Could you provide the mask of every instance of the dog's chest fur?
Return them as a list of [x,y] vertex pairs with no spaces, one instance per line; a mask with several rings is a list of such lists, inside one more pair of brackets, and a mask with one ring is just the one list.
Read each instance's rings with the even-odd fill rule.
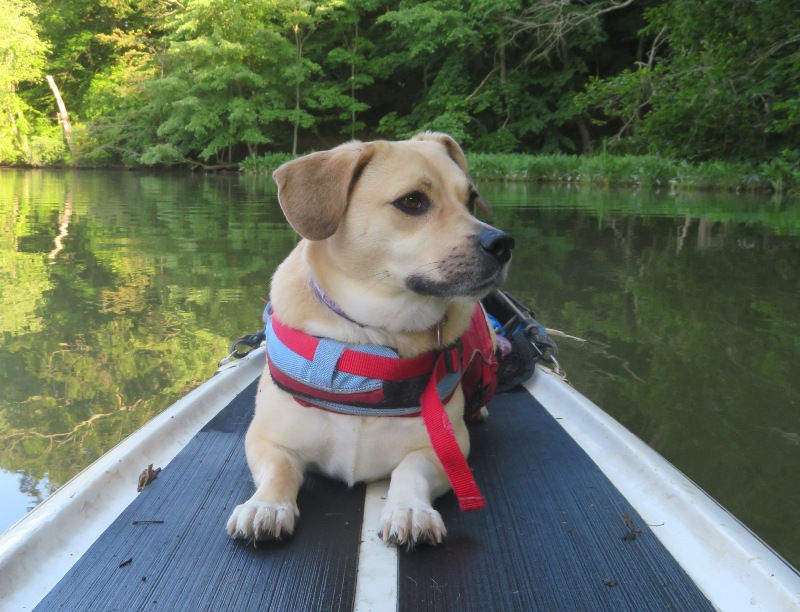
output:
[[[291,448],[301,463],[316,471],[345,482],[349,485],[362,481],[369,481],[387,477],[409,452],[430,445],[429,439],[422,417],[363,417],[337,414],[320,409],[300,405],[287,393],[276,387],[265,369],[257,399],[254,421],[261,421],[263,436],[278,445]],[[459,389],[445,407],[454,423],[463,422],[463,395]]]

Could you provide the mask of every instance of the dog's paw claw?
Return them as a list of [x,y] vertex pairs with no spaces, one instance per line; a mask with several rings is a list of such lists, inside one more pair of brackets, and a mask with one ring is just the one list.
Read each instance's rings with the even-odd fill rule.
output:
[[292,534],[294,530],[295,520],[299,513],[296,508],[289,504],[266,503],[250,500],[235,507],[227,523],[227,534],[236,539],[241,539],[258,541],[260,540],[279,539]]
[[479,422],[485,422],[489,417],[489,413],[488,409],[484,406],[472,416],[472,420]]
[[424,505],[409,506],[389,508],[385,507],[382,513],[380,531],[382,539],[388,544],[396,546],[404,546],[410,549],[414,548],[417,544],[425,543],[435,545],[441,543],[446,535],[446,529],[440,514],[430,506]]

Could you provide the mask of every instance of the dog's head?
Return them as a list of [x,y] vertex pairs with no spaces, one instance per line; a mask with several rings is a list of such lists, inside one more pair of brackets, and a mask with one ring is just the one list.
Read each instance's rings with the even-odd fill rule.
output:
[[327,151],[312,154],[284,164],[272,174],[277,183],[279,201],[287,220],[302,237],[315,242],[319,260],[351,280],[359,280],[362,291],[392,296],[403,293],[436,300],[474,301],[481,298],[503,281],[514,242],[510,236],[478,220],[474,215],[476,207],[488,211],[488,207],[468,175],[466,160],[459,145],[446,134],[425,132],[407,141],[351,142]]

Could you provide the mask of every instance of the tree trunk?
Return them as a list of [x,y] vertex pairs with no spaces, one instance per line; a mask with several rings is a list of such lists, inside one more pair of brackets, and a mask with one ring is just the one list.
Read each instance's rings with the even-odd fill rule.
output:
[[356,119],[355,102],[355,87],[356,65],[356,58],[358,39],[358,22],[356,21],[354,28],[354,38],[352,48],[351,71],[350,83],[351,103],[351,139],[355,140],[355,123]]
[[500,85],[505,87],[506,81],[506,63],[505,46],[505,42],[499,44],[498,49],[499,76]]
[[590,155],[593,153],[593,149],[589,127],[587,122],[584,117],[577,117],[576,122],[581,141],[581,150],[584,155]]
[[59,111],[58,114],[58,122],[62,125],[65,139],[69,149],[71,157],[74,159],[74,150],[72,137],[71,126],[65,105],[60,94],[60,92],[52,76],[48,75],[47,74],[46,79],[55,97]]
[[[299,119],[301,104],[300,106],[301,94],[300,82],[299,79],[295,85],[295,115],[293,125],[293,137],[292,154],[297,156],[297,151],[299,127]],[[304,39],[300,34],[299,24],[294,24],[293,28],[294,32],[296,47],[296,62],[299,70],[301,65],[303,54],[303,47]]]
[[296,86],[296,96],[297,100],[295,109],[296,113],[293,125],[293,136],[292,155],[297,156],[298,135],[299,131],[299,113],[300,109],[299,100],[300,94],[299,90],[300,88],[299,83]]

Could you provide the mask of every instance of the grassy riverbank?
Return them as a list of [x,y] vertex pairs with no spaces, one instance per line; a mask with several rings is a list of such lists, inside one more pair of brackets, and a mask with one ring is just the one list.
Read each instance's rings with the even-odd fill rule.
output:
[[[800,168],[779,160],[758,165],[746,163],[718,162],[693,163],[649,155],[644,156],[599,154],[594,156],[559,155],[495,154],[472,153],[467,155],[471,174],[477,180],[633,187],[664,188],[679,190],[719,190],[745,192],[799,193],[800,189]],[[264,156],[247,158],[240,166],[245,172],[270,173],[282,163],[292,158],[290,154],[269,154]]]

